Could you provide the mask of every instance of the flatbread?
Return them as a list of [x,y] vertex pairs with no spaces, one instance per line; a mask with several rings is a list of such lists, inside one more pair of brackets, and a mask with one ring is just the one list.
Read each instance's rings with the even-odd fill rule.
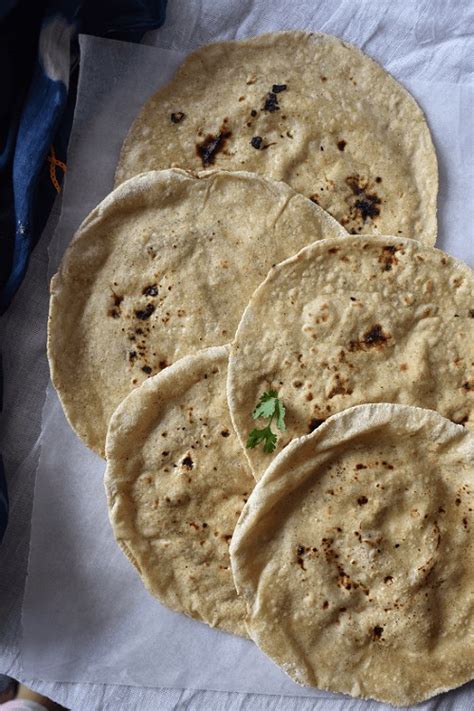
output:
[[356,47],[329,35],[293,31],[268,34],[241,41],[226,42],[203,47],[191,54],[178,70],[173,80],[147,101],[131,128],[122,149],[116,173],[116,185],[142,171],[174,166],[194,170],[216,167],[231,170],[250,170],[286,182],[299,192],[316,201],[352,233],[375,234],[398,234],[434,245],[436,235],[437,161],[429,129],[421,110],[410,94],[381,67]]
[[[350,237],[343,240],[315,243],[273,269],[253,296],[241,320],[232,349],[229,368],[228,395],[232,418],[243,445],[254,424],[250,414],[263,392],[275,389],[287,410],[287,432],[279,433],[276,454],[293,438],[314,430],[330,415],[357,404],[382,401],[416,405],[435,410],[457,423],[474,427],[474,278],[471,268],[442,252],[411,240],[388,237]],[[257,480],[271,461],[271,456],[259,448],[245,450]]]
[[474,434],[433,412],[407,406],[379,404],[356,407],[332,417],[313,434],[293,441],[272,464],[254,490],[240,518],[231,545],[231,562],[237,588],[249,606],[248,630],[255,642],[298,683],[399,705],[413,704],[474,678],[473,601]]
[[317,206],[282,183],[246,173],[216,173],[199,178],[176,169],[137,176],[110,194],[84,221],[65,254],[58,273],[51,282],[48,352],[52,378],[71,426],[90,448],[102,455],[109,418],[122,399],[142,381],[182,357],[204,347],[226,344],[233,336],[243,310],[256,286],[263,280],[271,266],[314,240],[347,234],[337,222]]
[[236,594],[231,573],[228,547],[237,519],[254,484],[230,421],[225,393],[228,353],[227,347],[218,347],[185,358],[145,382],[122,402],[111,419],[106,445],[107,467],[105,479],[111,524],[120,547],[137,569],[147,589],[167,606],[229,632],[246,636],[244,602]]

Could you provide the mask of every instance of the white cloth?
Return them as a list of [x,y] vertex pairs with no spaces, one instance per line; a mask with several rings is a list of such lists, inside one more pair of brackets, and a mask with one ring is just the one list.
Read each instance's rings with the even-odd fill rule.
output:
[[46,707],[36,702],[31,700],[21,699],[15,699],[0,705],[0,711],[47,711]]
[[[450,2],[440,0],[400,2],[384,0],[335,0],[331,2],[246,0],[236,4],[226,0],[172,0],[164,27],[147,38],[149,43],[179,51],[186,50],[208,41],[244,36],[274,29],[297,27],[334,33],[358,45],[379,61],[401,81],[426,82],[428,100],[430,91],[436,92],[450,105],[436,131],[458,134],[461,117],[468,116],[472,121],[474,60],[474,6],[469,0]],[[19,656],[20,646],[20,606],[25,574],[33,481],[39,451],[35,443],[40,430],[40,416],[47,380],[47,368],[44,357],[45,327],[47,308],[46,274],[47,270],[46,245],[59,209],[57,205],[45,234],[33,255],[27,278],[2,324],[5,379],[4,409],[8,416],[2,424],[2,449],[10,482],[11,524],[0,553],[0,671],[22,678]],[[379,709],[380,705],[339,698],[329,700],[171,689],[154,689],[86,683],[72,684],[29,680],[30,685],[74,710],[177,709],[256,710],[308,711],[314,709],[326,711]],[[474,246],[467,222],[473,210],[473,195],[469,183],[474,177],[468,159],[473,153],[472,132],[462,132],[454,157],[466,171],[458,170],[456,180],[445,180],[454,156],[443,155],[440,163],[443,198],[440,202],[442,247],[454,254],[472,260]],[[466,711],[474,706],[473,691],[467,686],[438,700],[421,705],[419,709],[451,709]],[[465,216],[466,227],[453,234],[449,228],[456,216]],[[47,550],[43,555],[54,556],[54,550]]]

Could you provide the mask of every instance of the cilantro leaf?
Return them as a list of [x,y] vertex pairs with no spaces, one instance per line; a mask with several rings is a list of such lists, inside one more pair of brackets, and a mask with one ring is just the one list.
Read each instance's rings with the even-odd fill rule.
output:
[[271,390],[264,393],[252,413],[252,417],[254,420],[262,417],[269,420],[268,425],[261,429],[255,428],[249,433],[246,445],[247,448],[254,448],[263,442],[263,452],[268,453],[273,452],[276,446],[277,436],[271,429],[272,420],[276,417],[276,422],[277,428],[281,431],[286,431],[286,426],[284,420],[286,412],[284,405],[278,398],[277,392]]
[[277,419],[277,428],[282,431],[286,431],[286,426],[284,420],[286,413],[286,409],[282,402],[277,398],[275,406],[275,412]]
[[276,446],[276,442],[277,438],[276,434],[271,431],[270,425],[262,429],[254,428],[249,434],[246,445],[247,448],[254,448],[263,441],[264,443],[263,451],[267,453],[273,452]]
[[262,430],[255,428],[249,433],[248,438],[246,444],[246,448],[255,448],[259,443],[265,439],[265,433],[263,429]]
[[258,419],[259,417],[270,418],[275,414],[276,402],[278,402],[277,393],[273,391],[264,392],[259,401],[252,414],[252,419]]
[[265,453],[269,453],[273,452],[276,446],[277,436],[276,434],[272,432],[272,431],[269,425],[262,431],[266,432],[265,442],[264,445],[263,450]]

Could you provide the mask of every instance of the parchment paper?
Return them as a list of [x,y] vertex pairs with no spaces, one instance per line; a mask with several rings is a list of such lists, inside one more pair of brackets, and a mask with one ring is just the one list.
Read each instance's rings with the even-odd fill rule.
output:
[[[25,675],[55,681],[78,681],[163,687],[190,688],[325,697],[330,695],[296,686],[252,645],[165,609],[146,592],[134,570],[116,546],[108,522],[102,480],[105,464],[83,446],[68,427],[53,389],[49,386],[43,412],[42,449],[36,483],[28,579],[23,610],[23,662]],[[83,37],[81,41],[81,75],[79,96],[68,159],[69,166],[60,225],[50,246],[50,273],[54,272],[65,248],[80,221],[112,188],[113,174],[121,142],[135,114],[146,98],[168,79],[184,55],[180,52]],[[472,264],[474,260],[474,237],[472,87],[449,84],[420,83],[412,80],[406,83],[426,112],[438,152],[442,185],[440,196],[440,238],[437,245]]]

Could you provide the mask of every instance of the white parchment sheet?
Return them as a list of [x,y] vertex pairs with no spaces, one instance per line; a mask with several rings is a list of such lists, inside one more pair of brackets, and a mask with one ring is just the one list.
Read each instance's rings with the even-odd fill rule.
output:
[[[42,450],[36,483],[29,568],[23,612],[23,662],[25,675],[46,680],[237,691],[294,696],[332,697],[322,692],[300,688],[290,680],[250,642],[220,632],[164,608],[146,592],[138,576],[116,545],[108,521],[103,483],[104,462],[86,448],[68,427],[53,388],[49,386],[43,413]],[[50,273],[54,272],[64,250],[82,219],[112,189],[113,175],[120,146],[130,124],[142,103],[161,85],[168,80],[184,56],[181,52],[82,37],[80,89],[68,159],[69,165],[60,224],[50,247]],[[473,130],[474,88],[463,84],[404,82],[425,110],[436,144],[440,165],[441,187],[439,204],[440,234],[438,246],[474,265],[474,181]]]

